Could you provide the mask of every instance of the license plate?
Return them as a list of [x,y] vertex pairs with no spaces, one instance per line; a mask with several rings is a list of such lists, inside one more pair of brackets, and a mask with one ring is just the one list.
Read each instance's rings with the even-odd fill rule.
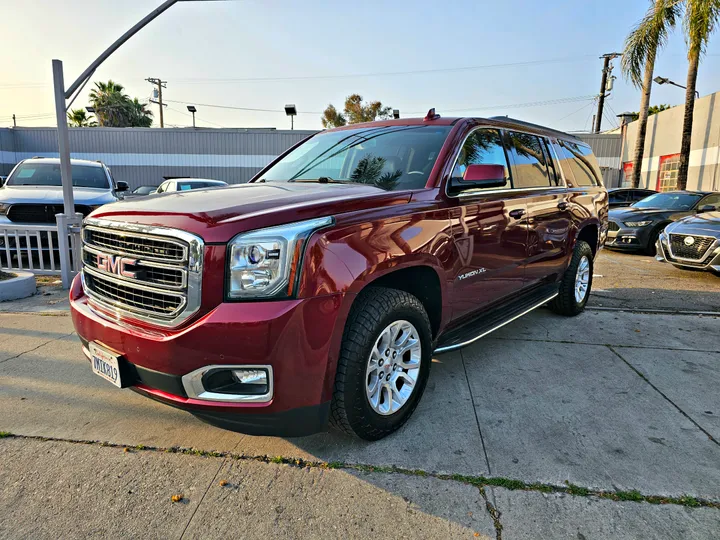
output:
[[89,345],[89,349],[91,357],[91,366],[94,373],[118,387],[122,388],[118,355],[91,341]]

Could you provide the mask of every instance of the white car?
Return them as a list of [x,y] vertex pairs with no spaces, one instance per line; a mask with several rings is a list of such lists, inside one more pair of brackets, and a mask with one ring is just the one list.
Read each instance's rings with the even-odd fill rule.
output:
[[169,192],[193,190],[197,189],[217,187],[228,186],[226,182],[217,180],[196,178],[176,178],[167,180],[160,185],[155,192],[156,194]]
[[[16,165],[0,189],[0,224],[20,223],[29,225],[55,223],[55,215],[63,212],[63,195],[60,171],[60,160],[56,158],[31,158],[22,161]],[[86,216],[97,207],[114,202],[121,198],[120,193],[128,190],[128,183],[120,181],[114,182],[109,169],[102,162],[71,159],[74,198],[76,211]]]

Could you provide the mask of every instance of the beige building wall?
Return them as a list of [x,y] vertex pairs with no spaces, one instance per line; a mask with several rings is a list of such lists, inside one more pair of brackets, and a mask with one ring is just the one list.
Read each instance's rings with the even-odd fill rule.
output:
[[[694,190],[720,191],[720,91],[698,99],[695,103],[693,129],[691,143],[690,164],[687,189]],[[641,187],[657,189],[659,176],[661,171],[661,157],[680,153],[684,108],[683,104],[649,117],[642,168]],[[638,121],[627,124],[622,143],[622,164],[632,162],[637,135]],[[673,166],[670,160],[669,171],[662,171],[671,179]]]

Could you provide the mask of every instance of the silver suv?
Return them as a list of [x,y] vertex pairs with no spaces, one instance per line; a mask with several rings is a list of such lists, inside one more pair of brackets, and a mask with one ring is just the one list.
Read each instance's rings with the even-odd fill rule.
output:
[[[60,171],[60,160],[56,158],[31,158],[22,161],[16,165],[0,189],[0,225],[12,223],[33,224],[55,223],[55,215],[63,212],[63,196]],[[121,198],[120,194],[128,189],[128,183],[114,181],[108,168],[100,162],[71,159],[75,210],[85,216],[100,206],[116,201]]]

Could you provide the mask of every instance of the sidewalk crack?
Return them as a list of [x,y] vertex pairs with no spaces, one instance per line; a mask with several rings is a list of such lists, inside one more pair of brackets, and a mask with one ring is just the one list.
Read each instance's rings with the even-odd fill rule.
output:
[[192,513],[178,540],[183,539],[193,519],[203,502],[205,497],[215,482],[218,475],[224,466],[227,461],[228,457],[224,457],[219,466],[215,474],[209,483],[198,503]]
[[613,353],[660,395],[703,433],[707,436],[710,441],[720,446],[720,441],[714,438],[712,434],[705,429],[696,421],[682,409],[664,393],[647,378],[641,371],[636,368],[611,346],[607,345],[608,349]]
[[37,346],[33,348],[26,351],[20,353],[14,356],[1,360],[0,359],[0,364],[16,359],[24,355],[35,351],[43,347],[48,344],[71,336],[75,334],[74,330],[68,334],[57,337],[44,342]]
[[470,396],[477,427],[480,437],[487,468],[488,472],[488,476],[492,474],[490,466],[489,459],[480,424],[476,406],[470,383],[465,362],[464,357],[462,350],[459,351],[463,368],[467,383]]
[[486,509],[492,520],[496,533],[496,540],[502,540],[502,531],[503,527],[500,521],[501,513],[497,508],[489,499],[487,496],[487,493],[484,487],[480,486],[478,488],[482,497],[485,501]]

